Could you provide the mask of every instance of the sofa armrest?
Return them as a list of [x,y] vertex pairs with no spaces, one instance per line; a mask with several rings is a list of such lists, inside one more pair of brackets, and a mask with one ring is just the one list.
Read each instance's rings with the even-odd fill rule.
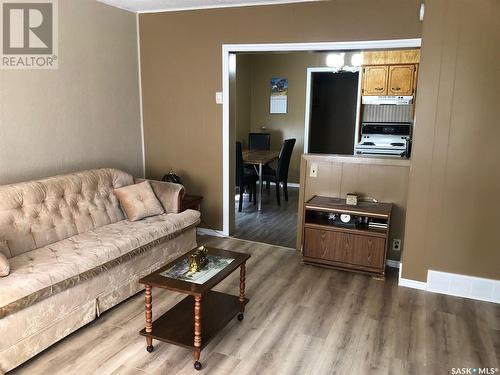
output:
[[135,178],[135,183],[139,183],[148,180],[155,194],[160,202],[167,213],[177,213],[181,212],[182,208],[182,200],[185,194],[185,190],[183,186],[179,184],[139,178]]

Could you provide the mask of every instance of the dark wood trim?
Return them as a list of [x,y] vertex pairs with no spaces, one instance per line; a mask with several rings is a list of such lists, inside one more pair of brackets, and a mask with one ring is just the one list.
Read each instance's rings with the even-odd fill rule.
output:
[[[145,329],[144,329],[147,334],[151,334],[152,332],[152,290],[151,286],[146,284],[145,287],[145,321],[146,319]],[[146,339],[147,347],[147,351],[151,352],[153,348],[152,345],[152,337],[147,335]]]
[[[384,276],[392,209],[392,203],[363,203],[357,206],[345,205],[345,199],[315,196],[305,203],[302,226],[302,250],[304,263],[324,266],[343,270],[347,270],[375,275]],[[347,213],[369,218],[382,219],[387,223],[387,229],[369,229],[366,223],[357,224],[356,228],[343,227],[334,221],[327,220],[324,216],[317,212],[334,213]]]
[[342,209],[340,208],[333,208],[325,207],[323,208],[315,206],[308,205],[304,208],[308,210],[322,211],[336,213],[346,213],[354,215],[362,215],[377,218],[387,218],[388,216],[387,214],[383,214],[373,213],[375,212],[368,213],[365,211],[363,211],[351,208]]
[[[160,274],[175,264],[188,258],[193,252],[198,251],[198,247],[177,258],[158,270],[147,276],[140,279],[139,283],[145,284],[146,327],[139,332],[147,339],[147,352],[153,352],[152,342],[153,338],[162,341],[189,348],[194,350],[194,366],[195,370],[201,370],[202,365],[199,361],[202,348],[237,314],[238,320],[242,320],[245,306],[248,300],[245,296],[245,263],[250,258],[250,254],[240,253],[206,246],[209,255],[214,255],[232,259],[232,262],[203,284],[192,283],[163,276]],[[156,287],[189,295],[152,323],[152,296],[151,287]],[[239,296],[235,296],[210,290],[240,266],[240,277]]]
[[[195,297],[189,295],[171,309],[154,321],[152,325],[152,333],[147,333],[144,329],[140,331],[140,335],[153,339],[173,344],[193,350],[201,350],[207,346],[211,339],[236,316],[240,313],[241,305],[239,297],[215,291],[210,291],[200,300],[199,315],[199,326],[196,328],[196,306]],[[244,303],[246,304],[250,301],[246,297]],[[200,340],[195,340],[197,335]]]
[[195,361],[199,361],[200,355],[200,350],[202,341],[201,318],[201,296],[195,296],[194,299],[194,341],[193,339],[194,345],[194,357]]
[[240,309],[240,313],[237,318],[241,321],[243,319],[243,315],[245,308],[245,307],[247,300],[245,297],[245,293],[246,269],[246,265],[247,264],[243,263],[240,268],[240,288],[239,295]]
[[201,211],[201,205],[203,198],[202,196],[185,194],[183,197],[181,211],[184,211],[188,209],[192,209],[196,210]]
[[367,267],[353,264],[348,264],[343,262],[339,262],[323,259],[314,258],[303,256],[303,263],[316,266],[320,266],[326,268],[332,268],[345,271],[353,271],[359,273],[367,274],[375,276],[383,276],[385,273],[385,265],[384,269]]
[[320,196],[315,196],[305,203],[305,209],[309,210],[313,210],[333,212],[343,212],[357,215],[361,215],[371,217],[375,217],[386,218],[390,216],[392,209],[392,203],[374,202],[366,202],[362,201],[355,205],[347,205],[345,199],[339,198]]
[[183,204],[182,204],[184,196],[185,196],[186,192],[184,186],[180,191],[178,195],[177,209],[177,213],[179,213],[183,211]]
[[216,255],[227,258],[233,258],[234,260],[225,268],[205,283],[203,284],[197,284],[175,279],[168,278],[161,275],[161,273],[170,268],[176,263],[184,258],[188,258],[190,254],[197,250],[196,248],[183,255],[180,256],[151,274],[140,279],[139,282],[143,284],[148,284],[152,286],[195,296],[200,296],[212,289],[216,285],[228,276],[243,263],[250,258],[250,255],[241,253],[208,247],[207,246],[208,254]]
[[375,237],[386,238],[387,236],[386,231],[367,230],[347,228],[329,226],[318,224],[307,223],[303,225],[306,228],[318,229],[330,231],[347,233],[363,235],[364,236],[370,236]]

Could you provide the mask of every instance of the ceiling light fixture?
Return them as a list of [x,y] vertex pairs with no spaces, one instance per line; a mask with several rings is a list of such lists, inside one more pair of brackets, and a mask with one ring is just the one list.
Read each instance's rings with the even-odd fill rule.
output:
[[326,60],[326,65],[329,67],[339,70],[344,66],[344,59],[345,53],[332,53],[327,55]]
[[360,67],[363,63],[363,57],[362,53],[356,53],[351,56],[351,65],[354,67]]

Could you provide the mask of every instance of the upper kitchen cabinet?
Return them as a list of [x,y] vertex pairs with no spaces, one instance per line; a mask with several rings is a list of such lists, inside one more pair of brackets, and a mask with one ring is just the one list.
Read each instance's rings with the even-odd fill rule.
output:
[[375,65],[373,66],[365,66],[363,70],[363,84],[362,95],[387,95],[388,89],[388,73],[389,67],[385,65]]
[[414,94],[416,68],[416,64],[411,64],[407,65],[389,65],[388,84],[388,96],[410,96]]
[[406,50],[384,50],[386,51],[377,50],[363,51],[363,61],[364,65],[391,65],[414,64],[418,64],[420,60],[420,49],[410,49]]
[[367,96],[410,96],[414,94],[416,81],[417,64],[400,64],[398,65],[370,65],[364,66],[363,73],[363,88],[362,95]]

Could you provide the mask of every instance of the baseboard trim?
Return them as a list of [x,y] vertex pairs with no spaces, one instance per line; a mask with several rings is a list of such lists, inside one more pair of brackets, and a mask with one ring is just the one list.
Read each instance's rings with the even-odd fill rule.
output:
[[482,278],[471,276],[432,270],[428,270],[427,281],[425,282],[402,278],[401,276],[402,268],[402,263],[400,269],[399,286],[407,287],[422,290],[429,292],[471,299],[488,302],[500,303],[500,280]]
[[399,280],[399,286],[401,286],[415,289],[427,291],[427,283],[425,282],[418,281],[409,279],[401,278]]
[[202,235],[207,235],[219,237],[228,237],[221,231],[205,228],[198,227],[197,230],[197,234]]
[[386,266],[393,268],[399,269],[400,267],[400,261],[393,260],[387,259],[386,262]]
[[439,271],[429,270],[427,280],[427,291],[443,294],[489,302],[500,303],[500,280],[489,279],[471,276],[449,273]]
[[229,238],[230,238],[241,241],[254,243],[255,244],[270,246],[287,250],[296,251],[298,251],[294,248],[288,247],[280,245],[273,244],[256,241],[252,240],[248,240],[232,236],[229,236]]
[[229,238],[245,242],[250,242],[256,244],[270,246],[278,248],[280,248],[288,250],[296,251],[296,249],[279,245],[271,244],[267,243],[244,239],[226,235],[221,231],[210,229],[197,227],[197,234],[200,235],[207,235],[211,236]]

